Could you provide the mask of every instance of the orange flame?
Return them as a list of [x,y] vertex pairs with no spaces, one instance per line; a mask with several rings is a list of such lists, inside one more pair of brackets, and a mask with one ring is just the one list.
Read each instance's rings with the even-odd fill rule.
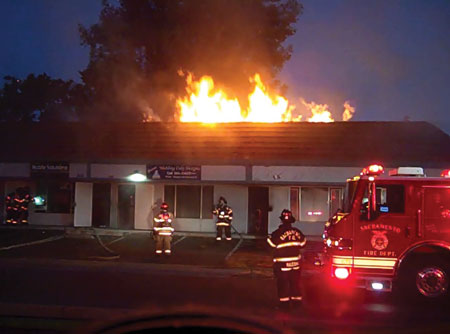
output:
[[324,104],[318,104],[314,102],[307,103],[306,101],[302,99],[301,101],[306,108],[311,112],[312,116],[308,118],[308,122],[323,122],[327,123],[330,122],[334,122],[334,119],[332,117],[331,112],[327,109],[329,109],[328,105]]
[[177,99],[176,103],[180,116],[180,122],[187,122],[217,123],[228,122],[283,122],[292,121],[292,111],[295,107],[290,105],[287,99],[278,95],[271,95],[261,79],[259,74],[255,74],[250,80],[254,85],[254,91],[248,96],[249,102],[249,106],[247,110],[242,110],[238,100],[229,98],[224,91],[215,88],[213,79],[209,76],[202,76],[199,81],[193,81],[192,74],[188,74],[186,80],[187,85],[186,89],[188,96],[181,99]]
[[[293,112],[295,108],[285,97],[272,93],[262,81],[260,75],[257,73],[249,79],[254,86],[253,90],[248,96],[248,108],[243,111],[237,98],[230,98],[223,90],[216,88],[212,77],[208,76],[201,77],[198,81],[194,81],[192,73],[188,73],[186,77],[186,88],[187,96],[176,99],[176,104],[179,115],[180,122],[222,123],[237,122],[264,122],[268,123],[281,122],[301,122],[302,115],[293,116]],[[307,119],[308,122],[335,122],[327,104],[309,103],[302,99],[302,103],[311,114],[312,116]],[[342,116],[344,121],[351,119],[356,109],[346,101],[344,105],[345,110]],[[179,75],[185,75],[180,70]]]
[[355,112],[355,108],[354,107],[350,105],[349,101],[345,101],[344,106],[345,109],[342,115],[343,122],[344,121],[349,121],[353,116]]

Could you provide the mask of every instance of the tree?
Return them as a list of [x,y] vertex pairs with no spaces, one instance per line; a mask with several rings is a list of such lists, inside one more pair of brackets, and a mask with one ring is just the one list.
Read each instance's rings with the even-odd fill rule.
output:
[[78,108],[84,97],[83,86],[72,81],[66,81],[59,79],[52,79],[46,73],[36,76],[33,74],[28,75],[26,79],[22,80],[11,76],[6,76],[4,85],[0,92],[0,121],[41,121],[77,119],[77,114]]
[[122,0],[115,6],[104,0],[99,22],[87,28],[80,25],[81,44],[90,48],[90,61],[86,69],[81,72],[83,81],[93,100],[92,109],[86,114],[104,118],[141,118],[141,113],[151,109],[164,120],[173,117],[176,96],[184,95],[185,79],[179,75],[179,70],[191,72],[198,76],[211,74],[215,81],[231,90],[239,97],[246,95],[249,90],[248,78],[256,72],[261,73],[266,80],[271,80],[291,56],[292,46],[283,44],[287,38],[295,33],[294,25],[302,9],[297,0],[143,0]]

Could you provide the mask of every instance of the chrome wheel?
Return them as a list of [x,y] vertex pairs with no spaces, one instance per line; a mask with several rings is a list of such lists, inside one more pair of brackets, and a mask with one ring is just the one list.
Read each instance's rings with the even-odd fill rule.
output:
[[437,297],[445,294],[448,288],[448,277],[443,269],[435,267],[430,267],[421,270],[417,273],[416,280],[416,284],[417,288],[421,294],[427,297]]

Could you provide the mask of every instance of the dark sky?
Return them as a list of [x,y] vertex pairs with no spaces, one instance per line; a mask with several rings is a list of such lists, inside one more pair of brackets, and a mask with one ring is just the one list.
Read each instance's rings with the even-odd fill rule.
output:
[[[303,0],[304,12],[297,23],[297,34],[289,40],[294,46],[294,54],[280,75],[281,80],[289,85],[289,100],[299,105],[298,98],[329,104],[336,119],[340,119],[343,101],[348,100],[357,108],[354,120],[403,120],[406,115],[413,120],[428,120],[450,132],[450,113],[448,106],[450,99],[450,0]],[[78,71],[86,66],[88,59],[88,50],[79,46],[77,23],[86,25],[96,22],[101,6],[101,0],[0,0],[0,77],[7,74],[23,77],[30,73],[47,73],[52,76],[79,81]]]

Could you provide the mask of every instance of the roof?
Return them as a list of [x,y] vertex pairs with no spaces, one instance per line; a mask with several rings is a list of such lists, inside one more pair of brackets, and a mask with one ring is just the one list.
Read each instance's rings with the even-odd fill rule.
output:
[[4,144],[0,154],[0,162],[48,162],[133,163],[178,164],[220,164],[322,166],[363,166],[377,161],[388,167],[411,165],[432,168],[450,168],[450,136],[432,124],[425,122],[349,122],[329,123],[231,123],[211,125],[204,125],[196,123],[69,123],[0,123],[0,138]]

